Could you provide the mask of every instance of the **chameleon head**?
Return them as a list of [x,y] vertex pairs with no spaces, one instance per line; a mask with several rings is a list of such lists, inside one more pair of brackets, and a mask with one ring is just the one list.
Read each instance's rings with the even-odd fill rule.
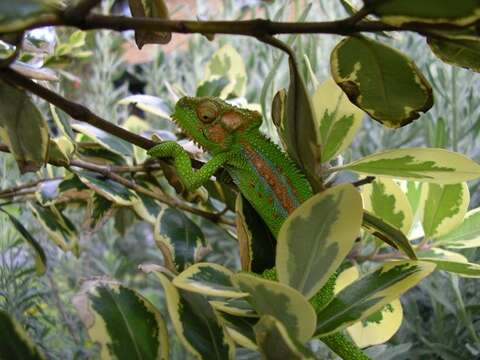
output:
[[256,111],[235,107],[220,99],[213,97],[183,97],[176,103],[175,112],[172,117],[175,121],[193,140],[206,149],[213,152],[227,149],[233,144],[238,143],[242,136],[246,135],[250,131],[256,131],[261,124],[262,120],[261,114]]

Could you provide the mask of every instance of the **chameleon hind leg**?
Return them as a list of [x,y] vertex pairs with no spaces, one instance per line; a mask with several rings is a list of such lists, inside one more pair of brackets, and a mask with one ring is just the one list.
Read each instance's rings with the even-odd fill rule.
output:
[[174,162],[174,166],[180,179],[184,185],[189,191],[193,191],[207,181],[217,170],[221,166],[227,162],[230,156],[228,152],[216,154],[212,159],[207,162],[199,169],[193,169],[189,155],[179,144],[174,141],[165,141],[155,146],[148,151],[148,155],[155,157],[166,157],[173,158]]

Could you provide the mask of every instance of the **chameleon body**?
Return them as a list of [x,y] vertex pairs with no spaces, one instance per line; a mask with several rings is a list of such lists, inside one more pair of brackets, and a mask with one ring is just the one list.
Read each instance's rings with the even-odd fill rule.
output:
[[[303,202],[313,195],[310,185],[295,163],[259,130],[262,120],[261,113],[233,106],[217,98],[209,97],[196,98],[184,97],[177,102],[172,118],[192,140],[211,154],[212,158],[197,170],[193,169],[189,155],[179,144],[173,141],[166,141],[157,145],[148,151],[151,156],[173,158],[178,176],[188,190],[193,190],[202,185],[222,166],[226,169],[242,193],[263,219],[275,237],[277,237],[281,226],[287,217]],[[338,333],[322,338],[327,345],[344,359],[359,360],[369,360],[367,356],[344,336]],[[336,276],[332,276],[328,283],[311,300],[312,305],[318,310],[328,303],[333,296]],[[261,275],[274,281],[278,280],[274,267]]]
[[207,181],[221,165],[226,169],[242,193],[259,214],[276,237],[283,222],[291,212],[312,195],[311,187],[306,179],[291,159],[276,145],[260,132],[259,128],[263,119],[258,112],[235,107],[217,98],[194,98],[184,97],[178,101],[172,118],[185,132],[193,140],[212,155],[212,159],[197,170],[193,169],[188,155],[182,147],[175,142],[169,141],[159,144],[149,151],[150,156],[163,157],[172,157],[179,177],[188,190],[193,190]]

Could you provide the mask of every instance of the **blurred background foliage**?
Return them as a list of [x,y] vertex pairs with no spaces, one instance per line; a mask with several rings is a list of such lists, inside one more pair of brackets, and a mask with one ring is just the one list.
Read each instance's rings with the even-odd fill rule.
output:
[[[226,44],[231,44],[240,54],[245,64],[248,78],[245,98],[248,103],[259,104],[266,120],[265,130],[272,137],[276,136],[270,123],[270,106],[274,93],[288,83],[288,65],[284,54],[257,41],[244,37],[216,36],[213,42],[201,35],[173,35],[173,40],[165,46],[145,46],[140,52],[134,44],[132,31],[121,34],[108,31],[89,32],[83,42],[54,58],[61,76],[54,89],[89,107],[92,111],[117,124],[123,124],[130,114],[140,114],[156,129],[173,130],[172,123],[137,108],[117,103],[126,96],[137,94],[153,95],[162,99],[161,107],[168,115],[180,95],[195,94],[198,85],[204,78],[205,66],[215,51]],[[12,204],[5,208],[19,217],[46,250],[49,266],[47,274],[42,277],[29,276],[34,270],[33,261],[19,235],[4,215],[0,213],[0,307],[16,317],[51,359],[84,359],[98,356],[94,345],[89,342],[70,301],[82,278],[94,276],[108,276],[134,287],[163,307],[157,284],[138,275],[137,266],[142,263],[161,263],[161,254],[155,246],[150,224],[134,220],[134,213],[118,213],[97,232],[81,231],[80,243],[83,250],[79,259],[54,247],[26,210],[23,214],[22,207]],[[426,47],[424,38],[410,34],[396,34],[382,40],[410,55],[428,78],[434,89],[435,105],[429,112],[410,125],[397,130],[390,130],[373,121],[365,121],[352,146],[344,155],[346,161],[385,149],[412,146],[442,147],[463,153],[480,162],[480,148],[476,145],[480,130],[480,78],[469,71],[451,67],[437,60]],[[472,359],[480,356],[480,285],[478,281],[458,278],[450,274],[436,272],[402,298],[405,316],[401,329],[388,343],[370,349],[369,353],[377,359]],[[169,0],[171,18],[183,19],[236,20],[262,17],[274,20],[297,20],[308,21],[336,19],[347,15],[340,1],[328,0],[304,1],[215,0],[181,1]],[[311,91],[329,75],[329,53],[340,37],[314,35],[290,36],[281,37],[292,44],[300,60],[302,73]],[[229,267],[238,267],[238,254],[235,242],[226,232],[202,219],[192,217],[203,230],[213,249],[208,261],[221,261]],[[36,179],[34,175],[20,175],[12,157],[0,155],[1,190]],[[31,35],[55,46],[56,53],[71,42],[72,30],[39,30]],[[106,13],[129,13],[126,1],[103,0],[100,11]],[[479,206],[480,200],[476,183],[470,183],[472,197],[471,208]],[[172,346],[172,358],[184,359],[189,357],[179,344]],[[462,252],[472,262],[480,262],[480,250],[467,249]],[[83,218],[71,208],[67,214],[77,224],[81,224]],[[332,357],[319,343],[311,345],[326,358]],[[48,115],[48,109],[43,101],[38,104]],[[44,172],[61,171],[48,167]],[[382,352],[387,345],[390,351]]]

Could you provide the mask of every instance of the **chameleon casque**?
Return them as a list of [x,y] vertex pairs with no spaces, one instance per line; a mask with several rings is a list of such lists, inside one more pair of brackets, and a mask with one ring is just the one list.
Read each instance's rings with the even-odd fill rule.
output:
[[[150,156],[174,158],[174,166],[181,181],[188,190],[194,190],[207,181],[221,167],[225,168],[243,195],[258,213],[276,238],[285,219],[303,202],[313,195],[309,182],[296,165],[280,148],[260,132],[259,128],[262,123],[262,116],[258,112],[233,106],[220,99],[212,97],[203,97],[199,98],[183,97],[177,103],[172,118],[192,140],[210,153],[212,158],[199,169],[193,169],[189,154],[176,141],[165,141],[148,150]],[[365,360],[369,358],[349,340],[339,333],[321,338],[328,346],[344,359]],[[316,309],[323,307],[333,296],[336,276],[332,276],[325,286],[310,300]],[[276,269],[266,269],[262,276],[276,281]]]

